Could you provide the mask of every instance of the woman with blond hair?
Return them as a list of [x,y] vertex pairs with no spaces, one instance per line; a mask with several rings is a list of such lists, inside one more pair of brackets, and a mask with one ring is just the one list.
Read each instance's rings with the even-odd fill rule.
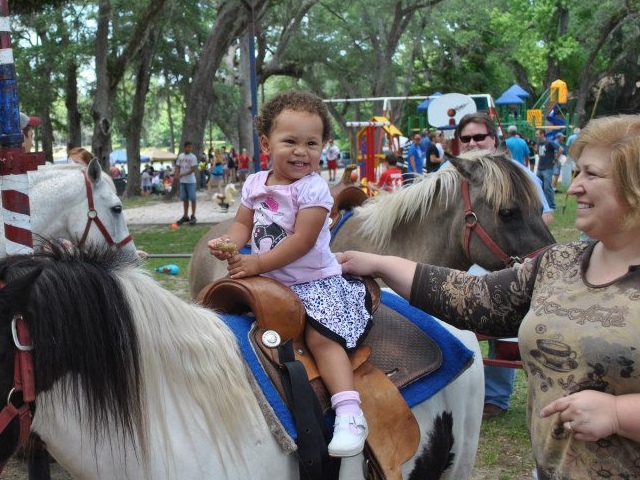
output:
[[477,277],[464,272],[418,263],[401,258],[354,252],[337,254],[344,273],[376,276],[414,305],[457,327],[496,337],[518,337],[523,365],[527,374],[528,394],[527,421],[539,480],[563,479],[640,478],[640,115],[621,115],[592,120],[582,131],[571,147],[570,154],[576,160],[578,172],[567,192],[577,200],[576,227],[595,240],[553,246],[536,257],[516,266]]

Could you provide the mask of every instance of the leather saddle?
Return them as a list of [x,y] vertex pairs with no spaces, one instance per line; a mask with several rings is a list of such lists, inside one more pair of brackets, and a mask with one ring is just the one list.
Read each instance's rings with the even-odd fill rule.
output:
[[[401,465],[415,454],[420,440],[420,433],[418,424],[398,389],[438,368],[442,359],[439,347],[417,327],[404,319],[402,325],[383,305],[374,316],[374,325],[363,344],[349,354],[357,390],[361,393],[362,405],[370,430],[365,451],[376,479],[401,479]],[[279,343],[292,340],[296,360],[301,362],[324,411],[330,409],[329,395],[320,378],[317,367],[304,342],[305,310],[300,300],[291,289],[270,278],[257,276],[236,280],[223,278],[206,286],[199,294],[198,301],[203,306],[227,313],[240,314],[251,312],[255,317],[257,325],[253,332],[253,339],[266,371],[286,403],[286,398],[280,376],[281,366],[277,348]],[[366,278],[365,283],[371,296],[374,309],[380,306],[380,288],[372,278]],[[403,364],[394,363],[399,351],[411,351],[411,360]]]

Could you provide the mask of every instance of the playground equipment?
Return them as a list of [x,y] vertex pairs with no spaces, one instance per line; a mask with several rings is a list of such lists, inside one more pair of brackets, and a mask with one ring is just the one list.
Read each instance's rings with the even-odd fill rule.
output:
[[384,116],[374,116],[370,121],[366,122],[353,121],[346,123],[346,127],[349,129],[351,146],[359,149],[357,155],[351,155],[351,158],[357,158],[361,183],[375,183],[377,180],[377,169],[387,153],[394,153],[400,157],[402,149],[402,134],[400,130],[391,123],[389,119]]
[[574,115],[568,111],[569,97],[569,92],[566,82],[560,79],[556,79],[536,102],[532,109],[527,111],[527,119],[534,124],[535,128],[541,128],[547,130],[546,134],[548,138],[553,139],[557,133],[561,132],[568,136],[574,125]]

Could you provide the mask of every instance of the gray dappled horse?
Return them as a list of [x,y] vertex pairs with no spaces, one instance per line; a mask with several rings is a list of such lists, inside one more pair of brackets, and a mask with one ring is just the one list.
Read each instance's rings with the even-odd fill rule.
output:
[[[332,251],[357,250],[398,256],[416,261],[465,270],[475,263],[490,271],[501,268],[517,257],[521,258],[555,241],[540,215],[542,207],[535,187],[526,173],[505,155],[486,152],[470,152],[466,158],[450,158],[451,166],[430,174],[406,188],[372,198],[354,211],[354,215],[339,228],[332,243]],[[209,254],[206,242],[225,233],[232,219],[213,226],[197,243],[190,263],[189,278],[191,296],[195,298],[204,287],[216,279],[226,276],[226,262],[221,262]],[[494,245],[493,250],[476,230],[481,226]],[[463,184],[467,182],[470,206],[466,208],[463,199]]]

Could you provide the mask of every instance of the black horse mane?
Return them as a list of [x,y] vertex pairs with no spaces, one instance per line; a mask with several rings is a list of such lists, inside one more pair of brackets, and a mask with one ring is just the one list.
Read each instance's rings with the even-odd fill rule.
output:
[[[10,334],[10,324],[14,315],[21,314],[28,324],[32,338],[36,389],[38,393],[52,389],[57,381],[68,375],[69,389],[61,389],[60,394],[75,403],[78,415],[94,427],[94,434],[100,434],[111,420],[131,437],[141,417],[140,406],[140,355],[138,339],[132,315],[118,279],[118,272],[134,265],[131,256],[116,248],[90,246],[85,249],[66,249],[54,243],[48,243],[42,252],[26,256],[13,256],[0,260],[0,277],[6,284],[0,292],[0,336],[1,358],[14,355],[3,351],[11,344],[5,340]],[[0,395],[5,398],[7,380],[2,378]]]

